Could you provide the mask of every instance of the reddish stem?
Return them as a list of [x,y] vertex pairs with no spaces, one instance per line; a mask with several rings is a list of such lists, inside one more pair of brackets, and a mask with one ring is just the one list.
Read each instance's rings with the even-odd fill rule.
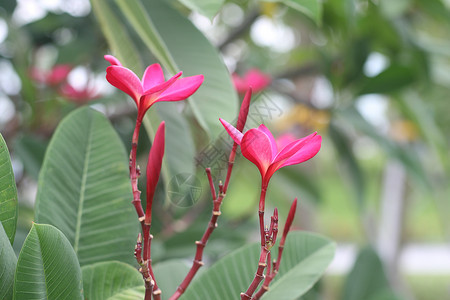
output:
[[136,124],[132,139],[132,147],[130,155],[130,177],[133,195],[133,200],[132,202],[135,208],[141,226],[143,238],[143,259],[141,256],[141,249],[137,249],[141,246],[138,237],[138,242],[136,248],[137,256],[135,252],[137,261],[141,266],[140,271],[144,279],[145,287],[145,299],[151,299],[152,293],[155,300],[160,299],[161,292],[158,287],[155,281],[151,264],[151,254],[150,250],[152,237],[150,233],[150,224],[145,224],[145,215],[142,206],[140,196],[141,193],[138,188],[138,179],[140,175],[140,171],[136,165],[137,149],[140,129],[142,122],[141,118],[137,118]]

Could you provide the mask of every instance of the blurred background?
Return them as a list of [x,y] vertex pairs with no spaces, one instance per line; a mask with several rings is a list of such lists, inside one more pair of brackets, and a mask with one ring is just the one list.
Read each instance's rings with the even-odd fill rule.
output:
[[[144,13],[140,19],[124,9],[123,1],[85,0],[2,0],[0,6],[0,130],[11,152],[19,195],[19,229],[15,243],[18,251],[31,225],[38,177],[47,145],[58,123],[78,106],[89,105],[106,114],[129,150],[136,112],[133,102],[106,82],[104,54],[114,54],[141,77],[145,65],[162,60],[139,26],[150,20],[161,36],[166,48],[185,75],[205,74],[205,83],[193,105],[182,103],[157,103],[148,119],[163,119],[170,124],[166,159],[167,166],[159,186],[154,229],[154,262],[176,257],[189,258],[194,254],[194,240],[199,239],[209,219],[212,205],[203,168],[211,166],[216,183],[225,177],[230,140],[216,119],[220,116],[231,122],[236,120],[239,102],[248,85],[253,85],[254,93],[247,129],[265,123],[277,136],[290,135],[300,138],[316,130],[323,138],[322,149],[316,157],[304,164],[283,168],[271,180],[267,201],[268,211],[278,206],[283,224],[292,200],[297,196],[300,201],[294,228],[318,232],[336,241],[338,248],[335,259],[323,279],[302,300],[331,300],[450,299],[450,163],[449,154],[450,104],[450,0],[287,0],[273,1],[215,0],[143,1]],[[212,262],[245,243],[258,240],[257,207],[260,177],[256,167],[239,155],[217,230],[206,248],[207,261]],[[139,146],[141,167],[145,166],[152,135],[152,126],[147,124]],[[202,64],[208,64],[211,69],[203,71]]]

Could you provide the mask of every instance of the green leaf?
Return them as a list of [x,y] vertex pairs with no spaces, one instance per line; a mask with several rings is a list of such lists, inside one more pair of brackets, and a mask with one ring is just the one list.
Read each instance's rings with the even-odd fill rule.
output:
[[[195,146],[193,143],[193,139],[191,130],[185,116],[181,114],[174,113],[174,103],[162,103],[158,103],[153,109],[149,111],[144,119],[144,125],[151,140],[153,140],[155,134],[155,130],[162,120],[166,121],[166,126],[165,153],[162,168],[162,175],[167,192],[169,183],[174,176],[181,173],[194,174],[194,168]],[[166,204],[169,199],[170,198],[166,197]]]
[[212,20],[214,17],[218,12],[222,6],[224,2],[224,0],[179,0],[179,3],[180,2],[192,10],[197,12]]
[[50,225],[33,224],[18,259],[14,285],[14,299],[83,299],[81,270],[75,253],[69,242],[62,232]]
[[191,266],[187,264],[185,260],[173,259],[156,264],[153,268],[157,283],[159,287],[162,291],[162,296],[163,300],[169,298],[173,294],[188,272]]
[[[186,18],[163,1],[147,1],[142,6],[141,2],[134,1],[116,0],[141,38],[156,57],[172,74],[181,69],[186,77],[203,73],[205,77],[204,83],[199,89],[188,101],[195,117],[204,130],[212,137],[217,136],[223,129],[217,118],[221,117],[230,120],[236,117],[238,109],[237,96],[232,84],[230,76],[217,51],[203,34]],[[146,12],[141,10],[145,8]]]
[[279,300],[281,299],[292,300],[296,299],[308,291],[319,279],[333,259],[335,251],[335,244],[324,238],[310,233],[300,232],[291,232],[288,236],[285,249],[282,257],[279,274],[275,278],[275,282],[271,285],[269,290],[262,299],[270,299]]
[[138,230],[138,222],[130,202],[132,195],[125,149],[118,136],[105,117],[100,113],[86,107],[77,110],[66,117],[57,128],[48,147],[39,179],[35,213],[36,222],[51,224],[60,229],[67,237],[73,246],[81,265],[108,260],[119,260],[125,262],[133,262],[133,253]]
[[18,203],[16,186],[8,149],[2,135],[0,133],[0,222],[2,222],[4,230],[12,246],[13,243],[17,224],[18,208],[17,210]]
[[320,1],[316,0],[264,0],[267,2],[279,2],[284,4],[304,14],[312,19],[316,24],[320,25],[322,21],[322,5]]
[[15,255],[9,239],[5,231],[1,222],[0,223],[0,299],[3,299],[7,300],[12,299],[13,293],[14,274],[16,269],[17,259]]
[[389,289],[389,284],[387,279],[381,262],[376,252],[371,247],[367,247],[361,250],[349,275],[346,281],[343,294],[341,298],[343,300],[355,300],[368,299],[383,290]]
[[83,286],[85,299],[94,300],[121,299],[125,299],[124,295],[128,294],[130,289],[144,286],[144,284],[142,276],[137,269],[127,264],[116,261],[109,261],[107,262],[101,262],[82,267]]
[[404,66],[396,64],[390,66],[385,70],[379,74],[374,77],[365,79],[359,92],[360,94],[381,93],[387,93],[394,92],[404,87],[413,83],[417,77],[414,68],[408,66]]
[[143,73],[142,66],[138,52],[125,29],[125,27],[115,14],[111,8],[110,0],[91,0],[93,10],[99,22],[101,28],[106,38],[111,49],[116,57],[128,68],[139,74]]
[[[288,236],[280,267],[280,271],[271,285],[269,291],[263,299],[296,299],[310,289],[323,273],[333,257],[335,246],[330,240],[314,234],[305,232],[291,232]],[[254,276],[259,258],[260,246],[256,243],[241,248],[226,256],[196,278],[181,299],[218,299],[225,300],[238,298],[240,293],[247,289]],[[272,257],[277,257],[275,252]]]

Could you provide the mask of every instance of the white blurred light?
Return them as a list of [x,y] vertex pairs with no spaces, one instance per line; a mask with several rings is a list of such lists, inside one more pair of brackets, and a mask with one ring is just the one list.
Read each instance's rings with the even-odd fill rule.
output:
[[386,96],[378,94],[367,94],[369,95],[364,95],[356,99],[356,108],[365,119],[370,123],[377,128],[382,132],[387,132],[389,125],[389,121],[387,117],[388,104],[389,102]]
[[73,0],[67,1],[62,1],[60,5],[60,9],[65,12],[71,15],[76,17],[80,17],[85,16],[89,14],[91,10],[91,6],[89,0]]
[[221,13],[221,17],[224,23],[230,26],[235,26],[240,25],[244,17],[244,13],[242,9],[237,5],[233,3],[229,3],[223,6]]
[[311,95],[311,101],[317,108],[321,108],[321,109],[329,107],[333,104],[334,100],[334,98],[333,89],[331,83],[323,76],[319,76],[314,82],[314,83]]
[[17,0],[17,5],[12,16],[12,20],[19,25],[24,25],[40,19],[46,15],[47,11],[38,1],[34,0]]
[[264,16],[257,19],[254,23],[251,28],[250,34],[252,39],[257,45],[265,47],[269,47],[278,52],[287,52],[293,49],[295,45],[295,37],[294,33],[291,28],[281,23]]
[[5,94],[10,95],[15,95],[19,93],[21,89],[21,82],[19,77],[15,71],[11,63],[7,60],[0,60],[0,90],[4,92]]
[[10,99],[7,96],[0,94],[0,125],[8,123],[13,117],[15,113],[15,109],[14,105]]
[[372,52],[368,57],[363,67],[363,71],[365,75],[369,77],[373,77],[379,74],[386,69],[389,65],[389,59],[384,55],[378,52]]
[[77,66],[79,67],[74,68],[69,74],[67,78],[69,84],[73,87],[78,90],[82,90],[87,84],[89,80],[90,74],[89,70],[85,67],[81,66]]
[[1,43],[7,38],[8,34],[8,27],[6,21],[4,19],[0,18],[0,43]]

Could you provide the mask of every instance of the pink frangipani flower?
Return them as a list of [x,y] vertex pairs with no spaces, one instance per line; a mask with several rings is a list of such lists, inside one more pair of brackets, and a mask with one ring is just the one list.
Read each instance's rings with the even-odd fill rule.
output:
[[322,137],[316,132],[308,136],[291,142],[284,146],[279,148],[271,132],[263,124],[256,128],[250,129],[244,134],[227,122],[222,119],[219,119],[228,133],[236,143],[240,145],[243,156],[247,158],[257,166],[260,172],[262,179],[262,186],[266,189],[272,175],[279,169],[285,166],[294,165],[307,161],[316,155],[320,149]]
[[197,75],[178,79],[183,74],[180,72],[165,82],[165,80],[162,68],[159,64],[151,64],[145,71],[142,80],[133,72],[130,69],[123,67],[118,59],[110,55],[105,55],[105,59],[112,64],[106,70],[106,78],[110,84],[126,93],[134,100],[137,105],[138,111],[138,120],[141,121],[147,111],[154,103],[164,101],[178,101],[186,99],[194,93],[200,86],[203,82],[203,75]]
[[37,82],[49,86],[56,86],[60,84],[66,80],[68,75],[72,69],[72,66],[68,64],[58,64],[53,66],[50,70],[43,70],[33,67],[30,70],[30,77]]
[[246,72],[244,76],[241,77],[235,73],[232,74],[232,80],[234,85],[237,92],[241,94],[245,93],[250,86],[254,92],[258,92],[263,90],[270,84],[272,80],[270,76],[260,71],[259,69],[253,68]]

